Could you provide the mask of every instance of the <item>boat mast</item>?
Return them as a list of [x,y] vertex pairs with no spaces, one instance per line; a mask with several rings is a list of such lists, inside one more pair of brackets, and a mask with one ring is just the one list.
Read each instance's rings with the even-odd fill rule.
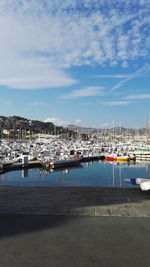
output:
[[148,146],[148,119],[146,114],[145,116],[145,133],[146,143]]
[[120,120],[120,141],[122,141],[122,125]]
[[113,142],[115,138],[115,121],[113,119]]

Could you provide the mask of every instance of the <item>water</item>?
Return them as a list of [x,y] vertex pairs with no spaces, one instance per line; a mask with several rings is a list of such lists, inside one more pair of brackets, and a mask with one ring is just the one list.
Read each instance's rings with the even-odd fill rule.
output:
[[134,163],[133,162],[129,163],[111,163],[99,161],[94,161],[96,162],[82,163],[80,167],[76,167],[64,169],[59,169],[52,172],[48,170],[48,171],[36,168],[37,169],[31,169],[19,170],[6,173],[0,175],[0,185],[21,185],[28,186],[32,185],[37,186],[53,186],[51,185],[60,186],[89,186],[112,187],[135,187],[135,186],[124,181],[125,178],[135,178],[139,177],[146,178],[150,178],[150,164]]

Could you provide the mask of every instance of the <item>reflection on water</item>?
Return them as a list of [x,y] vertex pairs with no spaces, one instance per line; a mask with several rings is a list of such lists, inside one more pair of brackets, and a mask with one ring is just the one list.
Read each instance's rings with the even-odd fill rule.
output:
[[22,170],[22,178],[27,177],[28,177],[28,169],[26,168]]
[[0,175],[0,185],[25,185],[48,186],[54,185],[61,186],[86,186],[121,187],[133,187],[133,185],[125,183],[124,179],[129,178],[136,178],[140,177],[145,178],[150,178],[150,163],[140,162],[133,162],[123,163],[95,161],[96,162],[91,162],[83,163],[79,166],[59,169],[55,170],[49,168],[45,169],[27,169],[14,171],[3,174]]

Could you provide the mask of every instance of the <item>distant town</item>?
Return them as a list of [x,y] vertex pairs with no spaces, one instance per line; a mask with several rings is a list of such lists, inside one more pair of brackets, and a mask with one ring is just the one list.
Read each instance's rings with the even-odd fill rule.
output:
[[65,139],[76,139],[87,140],[91,138],[106,139],[116,139],[129,138],[144,139],[149,139],[150,132],[148,127],[136,129],[133,128],[115,127],[105,129],[101,128],[81,127],[74,125],[69,125],[65,127],[60,126],[56,126],[51,122],[44,122],[36,120],[32,120],[17,116],[11,116],[7,117],[3,116],[0,116],[0,139],[17,140],[22,140],[35,138],[39,135],[57,135]]

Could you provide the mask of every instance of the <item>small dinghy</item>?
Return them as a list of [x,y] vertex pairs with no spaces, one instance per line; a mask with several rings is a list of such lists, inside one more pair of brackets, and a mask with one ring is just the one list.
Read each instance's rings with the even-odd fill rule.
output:
[[146,190],[150,190],[150,179],[146,178],[148,179],[144,178],[133,178],[129,179],[125,179],[125,182],[130,183],[134,185],[140,185],[141,190],[146,191]]
[[149,181],[145,181],[140,183],[140,186],[141,190],[145,191],[150,190],[150,179]]

